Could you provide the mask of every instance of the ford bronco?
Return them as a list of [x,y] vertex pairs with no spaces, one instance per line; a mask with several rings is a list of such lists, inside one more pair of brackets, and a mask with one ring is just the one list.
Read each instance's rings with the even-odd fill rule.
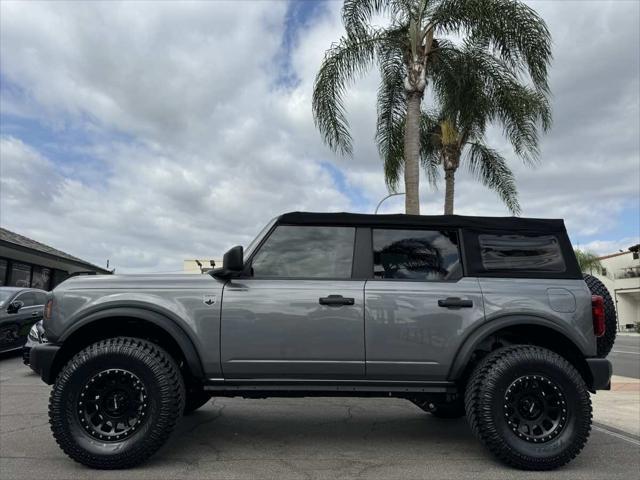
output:
[[292,212],[273,219],[246,249],[235,246],[225,253],[222,267],[205,274],[94,276],[68,279],[48,295],[43,324],[48,342],[31,350],[31,365],[52,388],[49,410],[51,428],[58,445],[73,459],[92,468],[128,468],[143,462],[163,445],[182,416],[204,405],[211,396],[273,397],[278,396],[388,396],[405,398],[435,416],[453,418],[465,415],[473,433],[499,459],[520,469],[547,470],[563,465],[578,455],[590,435],[592,412],[590,393],[610,387],[611,365],[597,342],[606,336],[606,316],[611,307],[607,292],[595,296],[581,273],[562,220],[449,216],[378,215]]

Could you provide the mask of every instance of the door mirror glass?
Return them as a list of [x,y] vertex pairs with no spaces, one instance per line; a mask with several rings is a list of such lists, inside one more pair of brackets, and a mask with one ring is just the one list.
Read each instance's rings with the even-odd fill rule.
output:
[[11,314],[16,313],[24,306],[23,302],[19,300],[15,300],[9,304],[7,308],[7,312]]
[[243,246],[235,246],[230,249],[224,254],[223,259],[223,269],[228,272],[240,272],[244,269],[243,250]]

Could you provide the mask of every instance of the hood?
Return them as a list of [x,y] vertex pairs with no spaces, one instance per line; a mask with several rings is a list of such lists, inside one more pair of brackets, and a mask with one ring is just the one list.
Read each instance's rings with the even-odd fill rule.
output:
[[55,288],[55,292],[70,290],[86,290],[95,289],[106,290],[111,289],[124,290],[169,288],[178,289],[201,288],[205,286],[221,282],[208,274],[186,274],[133,274],[111,275],[84,275],[72,277],[63,282]]

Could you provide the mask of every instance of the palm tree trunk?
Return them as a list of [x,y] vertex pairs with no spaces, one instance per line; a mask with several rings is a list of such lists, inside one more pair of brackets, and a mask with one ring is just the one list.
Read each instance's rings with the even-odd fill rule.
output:
[[445,171],[445,196],[444,215],[452,215],[454,211],[454,207],[455,173],[456,168],[446,168]]
[[405,208],[406,214],[420,215],[419,192],[419,166],[420,144],[420,123],[421,111],[420,109],[423,92],[417,91],[407,92],[407,110],[404,137],[404,152]]

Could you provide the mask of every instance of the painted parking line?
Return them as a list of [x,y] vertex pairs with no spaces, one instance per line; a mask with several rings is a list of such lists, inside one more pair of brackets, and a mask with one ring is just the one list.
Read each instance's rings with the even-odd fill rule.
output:
[[624,351],[616,350],[612,350],[613,353],[628,354],[636,355],[640,355],[640,352],[634,352]]
[[592,429],[606,434],[623,440],[627,442],[635,445],[640,446],[640,440],[624,434],[616,432],[602,426],[593,424]]

